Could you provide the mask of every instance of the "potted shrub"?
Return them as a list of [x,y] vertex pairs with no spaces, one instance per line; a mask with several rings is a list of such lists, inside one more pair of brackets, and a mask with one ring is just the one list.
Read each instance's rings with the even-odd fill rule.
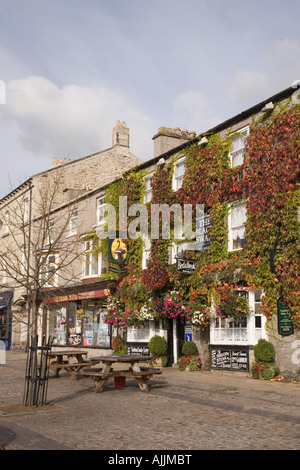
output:
[[165,367],[167,364],[167,359],[166,355],[167,349],[167,343],[164,337],[163,337],[156,335],[149,340],[148,347],[150,352],[153,357],[153,359],[149,362],[155,367]]
[[251,374],[254,379],[262,378],[265,380],[270,380],[279,375],[280,371],[279,367],[274,363],[275,353],[274,347],[272,343],[264,339],[260,339],[257,344],[253,347],[254,353],[255,361],[251,368]]
[[183,355],[187,356],[190,355],[198,355],[199,353],[197,346],[194,341],[188,341],[183,344],[182,351]]
[[184,370],[191,371],[196,371],[201,369],[202,365],[197,346],[194,341],[189,341],[184,343],[182,350],[183,356],[179,357],[178,364],[179,370],[184,371]]

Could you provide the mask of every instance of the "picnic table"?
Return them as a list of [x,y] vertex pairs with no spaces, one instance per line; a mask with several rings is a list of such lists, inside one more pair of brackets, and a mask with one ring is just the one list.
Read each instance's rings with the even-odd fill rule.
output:
[[83,356],[87,356],[88,352],[83,350],[61,350],[57,351],[53,350],[49,354],[49,369],[54,373],[56,377],[59,376],[59,371],[64,370],[70,375],[72,379],[76,379],[78,375],[79,371],[90,367],[99,361],[88,360]]
[[[95,361],[101,362],[103,364],[102,368],[91,368],[88,370],[81,370],[80,375],[88,376],[94,381],[96,386],[95,391],[97,393],[102,392],[104,386],[109,379],[118,377],[133,378],[137,381],[139,387],[142,392],[149,392],[148,382],[154,374],[160,374],[162,373],[161,369],[145,366],[140,366],[140,363],[148,362],[151,358],[151,356],[123,355],[113,355],[111,356],[102,356],[92,359]],[[118,370],[118,367],[114,368],[113,366],[123,364],[129,365],[128,369]]]

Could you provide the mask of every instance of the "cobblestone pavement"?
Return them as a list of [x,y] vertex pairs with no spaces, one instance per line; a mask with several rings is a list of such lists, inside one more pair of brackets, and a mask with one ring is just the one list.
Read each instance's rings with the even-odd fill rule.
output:
[[4,406],[22,404],[23,395],[26,354],[15,351],[7,352],[5,365],[0,365],[0,442],[6,450],[119,450],[123,451],[154,450],[160,451],[199,450],[300,450],[300,383],[272,382],[252,379],[248,376],[210,372],[181,372],[175,368],[164,368],[161,376],[154,376],[149,383],[151,388],[149,393],[142,393],[134,380],[127,380],[125,388],[115,389],[113,381],[107,383],[102,393],[94,394],[94,383],[88,378],[82,377],[75,381],[63,372],[58,379],[50,375],[48,389],[48,406],[22,412],[4,412]]

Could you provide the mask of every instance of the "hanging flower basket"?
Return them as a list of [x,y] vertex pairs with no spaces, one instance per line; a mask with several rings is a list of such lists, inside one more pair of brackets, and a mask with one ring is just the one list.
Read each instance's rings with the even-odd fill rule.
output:
[[160,261],[151,259],[150,260],[147,267],[142,277],[142,282],[145,284],[146,288],[150,290],[163,288],[169,280],[169,276],[168,272],[166,268]]
[[249,307],[248,298],[243,295],[238,295],[238,292],[228,290],[226,293],[224,291],[221,295],[221,301],[219,305],[220,311],[222,316],[226,318],[232,317],[235,322],[240,322],[243,316],[251,314],[251,308]]

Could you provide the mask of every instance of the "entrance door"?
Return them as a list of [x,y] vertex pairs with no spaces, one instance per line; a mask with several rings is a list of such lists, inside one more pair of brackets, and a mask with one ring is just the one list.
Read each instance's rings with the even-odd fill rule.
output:
[[178,358],[182,356],[182,348],[185,341],[185,318],[182,318],[180,317],[176,319],[177,339],[177,346],[178,354]]
[[171,366],[174,362],[173,340],[173,323],[172,319],[166,319],[168,320],[164,320],[163,328],[167,329],[167,343],[168,347],[167,352],[168,362],[168,366]]

